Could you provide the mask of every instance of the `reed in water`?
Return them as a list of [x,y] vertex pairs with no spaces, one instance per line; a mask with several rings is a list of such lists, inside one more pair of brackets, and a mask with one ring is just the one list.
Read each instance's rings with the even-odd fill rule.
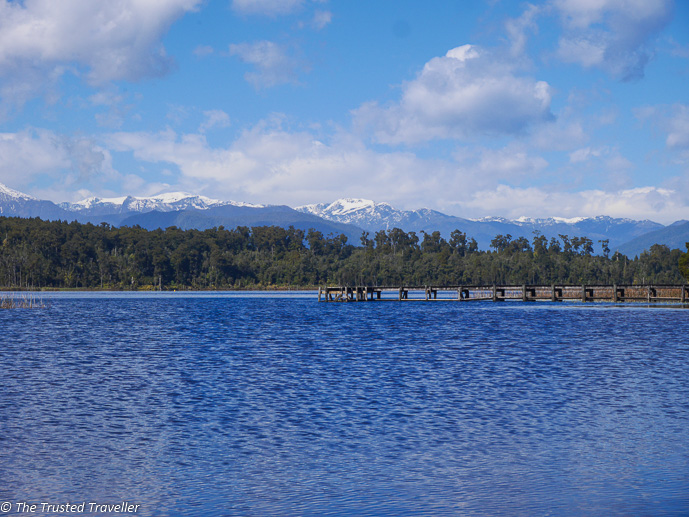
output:
[[47,306],[42,299],[38,298],[33,293],[24,293],[19,295],[4,293],[0,293],[0,309],[31,308],[46,308]]

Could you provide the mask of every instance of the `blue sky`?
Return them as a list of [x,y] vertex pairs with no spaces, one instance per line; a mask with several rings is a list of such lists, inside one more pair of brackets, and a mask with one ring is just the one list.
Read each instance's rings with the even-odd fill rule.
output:
[[479,1],[225,0],[0,0],[0,184],[54,201],[185,191],[219,199],[295,206],[358,196],[409,209],[427,207],[463,217],[570,217],[604,215],[669,222],[689,218],[689,2],[665,0],[553,0],[538,2]]

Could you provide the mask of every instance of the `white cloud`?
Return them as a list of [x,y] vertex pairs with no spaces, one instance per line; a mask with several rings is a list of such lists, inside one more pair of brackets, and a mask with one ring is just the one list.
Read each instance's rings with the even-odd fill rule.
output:
[[166,115],[167,119],[173,122],[173,124],[179,125],[189,118],[190,114],[190,108],[186,106],[176,104],[168,106],[168,111]]
[[566,30],[559,42],[558,55],[565,62],[578,63],[586,68],[593,67],[602,69],[618,79],[631,80],[643,77],[646,64],[652,56],[654,39],[669,22],[672,15],[672,0],[553,0],[552,4],[560,15]]
[[634,168],[634,164],[629,160],[623,156],[616,150],[612,150],[609,154],[605,161],[605,165],[607,170],[614,173],[617,172],[622,172],[630,170]]
[[299,205],[344,197],[369,197],[390,202],[402,208],[418,208],[427,205],[430,198],[436,207],[451,206],[458,201],[470,199],[470,193],[481,189],[493,189],[502,181],[518,184],[543,174],[549,165],[542,157],[532,155],[515,144],[502,148],[458,151],[454,161],[435,159],[423,159],[410,152],[382,152],[372,150],[352,134],[340,133],[324,138],[313,132],[290,132],[283,129],[281,120],[277,118],[260,124],[243,132],[237,140],[227,146],[212,147],[203,134],[179,134],[169,129],[159,133],[113,133],[107,140],[113,151],[131,153],[142,162],[174,165],[178,176],[169,181],[187,185],[187,189],[216,197],[253,202]]
[[597,187],[609,190],[620,190],[634,186],[630,173],[635,169],[635,164],[621,154],[619,148],[606,146],[587,146],[575,150],[569,153],[569,166],[565,166],[558,171],[561,178],[570,185],[587,184],[594,182]]
[[569,154],[570,163],[581,163],[587,161],[593,157],[597,158],[601,156],[607,150],[604,148],[595,148],[587,147],[579,149]]
[[124,191],[131,195],[142,196],[151,196],[166,192],[177,190],[174,186],[166,183],[156,182],[151,182],[135,174],[127,174],[122,177],[122,187]]
[[548,166],[548,162],[540,156],[530,156],[524,151],[520,150],[514,151],[508,149],[504,149],[499,151],[483,155],[478,169],[483,173],[495,178],[508,178],[514,181],[520,177],[527,177],[532,179]]
[[668,40],[672,47],[671,54],[678,57],[686,59],[689,58],[689,46],[683,46],[678,43],[671,37]]
[[522,55],[526,49],[528,31],[534,32],[538,32],[538,26],[536,22],[536,17],[542,11],[539,7],[529,4],[522,15],[518,18],[514,19],[509,19],[505,24],[505,29],[510,42],[510,52],[513,56],[517,57]]
[[448,51],[446,55],[430,60],[415,79],[403,85],[403,93],[400,102],[389,107],[381,107],[376,103],[366,103],[354,112],[355,125],[361,128],[372,128],[377,141],[390,144],[413,143],[436,139],[470,138],[474,135],[500,135],[521,133],[532,125],[552,120],[553,116],[550,111],[551,89],[547,82],[516,76],[512,65],[503,61],[489,52],[470,45],[465,45]]
[[[132,152],[137,159],[147,162],[174,164],[181,174],[179,182],[188,184],[195,192],[203,188],[208,195],[246,201],[297,205],[348,196],[359,197],[366,195],[397,202],[403,206],[419,206],[436,193],[443,190],[459,189],[460,185],[450,164],[437,160],[423,160],[410,153],[378,153],[366,148],[361,142],[350,135],[338,134],[325,143],[315,135],[307,132],[285,132],[276,121],[268,121],[244,132],[237,140],[227,147],[212,147],[202,134],[178,134],[170,130],[158,133],[115,133],[109,136],[109,143],[114,151]],[[429,177],[428,170],[434,171],[433,177]]]
[[99,107],[106,107],[107,111],[94,114],[98,126],[114,129],[121,127],[127,117],[134,108],[133,104],[127,102],[127,95],[121,92],[117,88],[111,87],[112,88],[103,89],[88,97],[89,102],[92,106]]
[[108,107],[122,103],[124,99],[124,97],[120,92],[115,89],[111,89],[107,90],[102,90],[90,96],[89,100],[93,106],[106,106]]
[[672,8],[672,2],[665,0],[553,0],[553,4],[558,10],[567,26],[573,29],[589,29],[592,25],[608,23],[613,26],[619,23],[623,24],[626,20],[618,20],[616,16],[625,15],[631,20],[646,19],[649,23],[658,18],[664,18]]
[[43,173],[50,173],[56,170],[69,167],[69,160],[67,152],[61,145],[55,134],[46,130],[37,130],[31,131],[27,130],[17,133],[6,133],[0,134],[0,182],[20,187],[27,184],[37,175]]
[[569,163],[583,163],[595,160],[603,160],[606,166],[606,170],[613,172],[617,172],[633,168],[633,164],[628,159],[621,155],[617,149],[613,149],[603,146],[601,147],[584,147],[573,152],[569,153]]
[[562,217],[571,217],[607,215],[614,217],[626,217],[639,220],[648,219],[667,224],[682,218],[689,218],[689,201],[676,190],[651,186],[614,191],[588,190],[573,192],[550,191],[539,187],[516,188],[500,184],[496,189],[474,192],[472,199],[463,205],[466,210],[477,215],[489,214],[515,218],[525,215],[531,217],[549,217],[555,215]]
[[110,153],[88,138],[64,136],[45,129],[28,129],[17,133],[0,133],[0,182],[21,188],[29,184],[40,176],[59,177],[63,185],[80,185],[100,175],[108,175],[112,173]]
[[287,48],[270,41],[259,41],[252,43],[230,44],[229,49],[230,54],[238,56],[244,62],[255,66],[256,71],[246,73],[244,78],[257,89],[275,86],[280,84],[297,82],[297,71],[300,65],[296,59],[287,54]]
[[[143,195],[175,187],[219,198],[253,202],[298,205],[350,196],[384,200],[402,208],[420,208],[432,200],[432,207],[467,217],[488,215],[546,217],[555,215],[566,217],[609,215],[618,217],[647,218],[666,223],[689,216],[689,193],[678,180],[663,187],[624,188],[623,183],[605,188],[563,192],[561,186],[542,184],[548,177],[549,163],[516,143],[497,149],[459,149],[454,161],[422,159],[410,152],[380,152],[367,148],[363,142],[350,134],[338,133],[326,138],[308,131],[290,132],[282,128],[281,120],[276,118],[244,131],[237,140],[226,146],[212,146],[202,133],[181,134],[169,129],[156,133],[113,132],[105,138],[105,148],[86,138],[69,138],[42,129],[0,135],[0,182],[19,189],[46,175],[61,182],[53,192],[39,192],[50,199],[78,189],[100,192],[116,183],[122,186],[120,193]],[[113,170],[111,153],[132,153],[144,172],[149,164],[158,164],[171,169],[164,183],[149,183],[144,173],[119,174]],[[630,163],[614,164],[620,157],[615,149],[586,147],[571,154],[577,166],[594,159],[607,168],[628,167]],[[538,180],[542,186],[532,186]]]
[[673,105],[649,106],[636,109],[634,112],[637,118],[642,121],[649,121],[656,126],[667,135],[665,141],[667,148],[682,152],[685,157],[689,158],[689,105],[678,103]]
[[199,45],[194,49],[193,53],[198,57],[204,57],[210,55],[214,53],[214,49],[212,46],[206,45]]
[[205,119],[202,123],[199,128],[199,132],[204,133],[210,129],[217,127],[221,128],[230,126],[230,120],[229,115],[225,112],[221,110],[209,110],[203,112]]
[[555,121],[540,125],[533,130],[530,141],[535,148],[543,150],[554,151],[565,151],[570,150],[585,143],[589,138],[580,121],[568,121],[564,116],[560,116]]
[[317,30],[321,30],[331,23],[333,15],[331,11],[325,11],[317,10],[314,15],[312,22],[312,26]]
[[296,10],[303,5],[304,0],[232,0],[232,7],[236,12],[247,15],[255,15],[274,16],[287,14]]
[[595,66],[602,67],[605,63],[606,43],[601,35],[596,36],[592,35],[585,36],[573,37],[560,40],[559,44],[558,55],[563,61],[571,63],[578,63],[585,67],[591,67]]
[[[282,128],[284,120],[278,117],[246,130],[228,146],[214,146],[201,134],[181,134],[169,129],[158,133],[114,133],[107,139],[112,151],[132,153],[138,161],[171,166],[175,172],[168,182],[186,185],[185,189],[216,197],[253,202],[298,205],[350,196],[384,200],[402,208],[420,208],[432,201],[432,207],[463,216],[503,215],[512,217],[529,216],[634,215],[635,203],[640,196],[650,203],[651,192],[622,191],[629,183],[608,181],[612,174],[631,166],[616,149],[588,146],[572,152],[572,161],[579,170],[584,165],[597,171],[595,181],[605,186],[603,190],[587,190],[590,194],[558,194],[564,180],[570,187],[580,183],[576,177],[555,177],[551,166],[545,158],[532,152],[529,141],[516,141],[496,149],[467,146],[457,148],[452,160],[424,159],[410,152],[386,152],[369,148],[353,134],[343,132],[328,136],[319,135],[318,130],[291,132]],[[619,192],[626,203],[617,206],[613,201]],[[681,205],[677,202],[666,206],[667,214]],[[652,209],[640,203],[641,210],[650,213]],[[659,190],[661,201],[667,192]],[[537,182],[541,187],[529,187]]]
[[100,85],[115,80],[133,80],[165,74],[173,64],[162,45],[161,39],[172,23],[186,12],[195,9],[201,0],[59,0],[27,0],[23,2],[0,0],[0,77],[3,99],[20,105],[33,96],[46,91],[67,71],[84,76],[91,85]]
[[465,187],[473,189],[496,185],[501,180],[508,181],[513,184],[518,183],[524,179],[533,180],[543,173],[548,166],[548,162],[540,156],[532,155],[523,147],[511,144],[501,149],[460,148],[453,154],[457,165],[456,174],[463,176],[462,180]]
[[668,133],[666,140],[666,145],[671,148],[678,149],[689,149],[689,105],[676,105],[673,110],[673,115],[667,120],[666,125]]

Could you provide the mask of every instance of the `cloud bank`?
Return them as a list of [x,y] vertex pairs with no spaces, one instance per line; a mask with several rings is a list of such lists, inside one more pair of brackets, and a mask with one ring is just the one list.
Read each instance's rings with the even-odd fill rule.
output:
[[238,13],[246,15],[253,15],[274,16],[287,14],[296,10],[304,4],[304,0],[232,0],[232,8]]
[[0,133],[0,179],[21,188],[29,184],[39,176],[59,177],[63,186],[85,181],[99,174],[108,174],[112,171],[111,164],[111,157],[108,151],[89,138],[83,137],[69,137],[44,129],[28,129],[15,133]]
[[267,88],[286,83],[296,83],[300,66],[297,60],[289,55],[286,47],[277,44],[271,41],[260,41],[251,43],[230,44],[229,49],[230,54],[239,57],[243,62],[253,65],[256,70],[245,74],[245,79],[257,89]]
[[356,126],[372,131],[375,141],[388,144],[411,144],[436,139],[470,139],[476,136],[515,135],[523,132],[530,126],[555,119],[550,110],[551,89],[548,83],[517,75],[513,65],[486,50],[470,45],[464,45],[447,51],[445,56],[434,58],[427,63],[415,79],[403,84],[401,101],[391,106],[383,107],[374,102],[368,103],[353,111]]
[[185,13],[196,9],[201,0],[61,0],[27,0],[23,2],[0,0],[0,78],[2,82],[0,93],[4,101],[20,106],[34,95],[44,93],[66,73],[70,72],[84,78],[91,86],[99,86],[111,81],[120,80],[136,81],[143,78],[163,76],[174,66],[174,62],[166,53],[160,40],[173,22]]
[[653,41],[672,18],[673,9],[672,0],[554,0],[553,5],[561,17],[565,31],[559,41],[557,54],[564,62],[577,63],[586,68],[600,68],[616,78],[627,81],[643,78],[646,65],[653,56]]

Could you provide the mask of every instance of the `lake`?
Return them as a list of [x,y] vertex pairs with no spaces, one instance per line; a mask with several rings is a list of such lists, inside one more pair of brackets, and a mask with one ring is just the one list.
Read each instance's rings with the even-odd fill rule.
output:
[[12,503],[11,515],[19,514],[17,503],[134,503],[139,516],[328,515],[689,515],[689,310],[628,305],[565,303],[482,302],[465,304],[446,302],[317,303],[316,293],[278,293],[48,293],[40,296],[50,308],[0,310],[0,501]]

